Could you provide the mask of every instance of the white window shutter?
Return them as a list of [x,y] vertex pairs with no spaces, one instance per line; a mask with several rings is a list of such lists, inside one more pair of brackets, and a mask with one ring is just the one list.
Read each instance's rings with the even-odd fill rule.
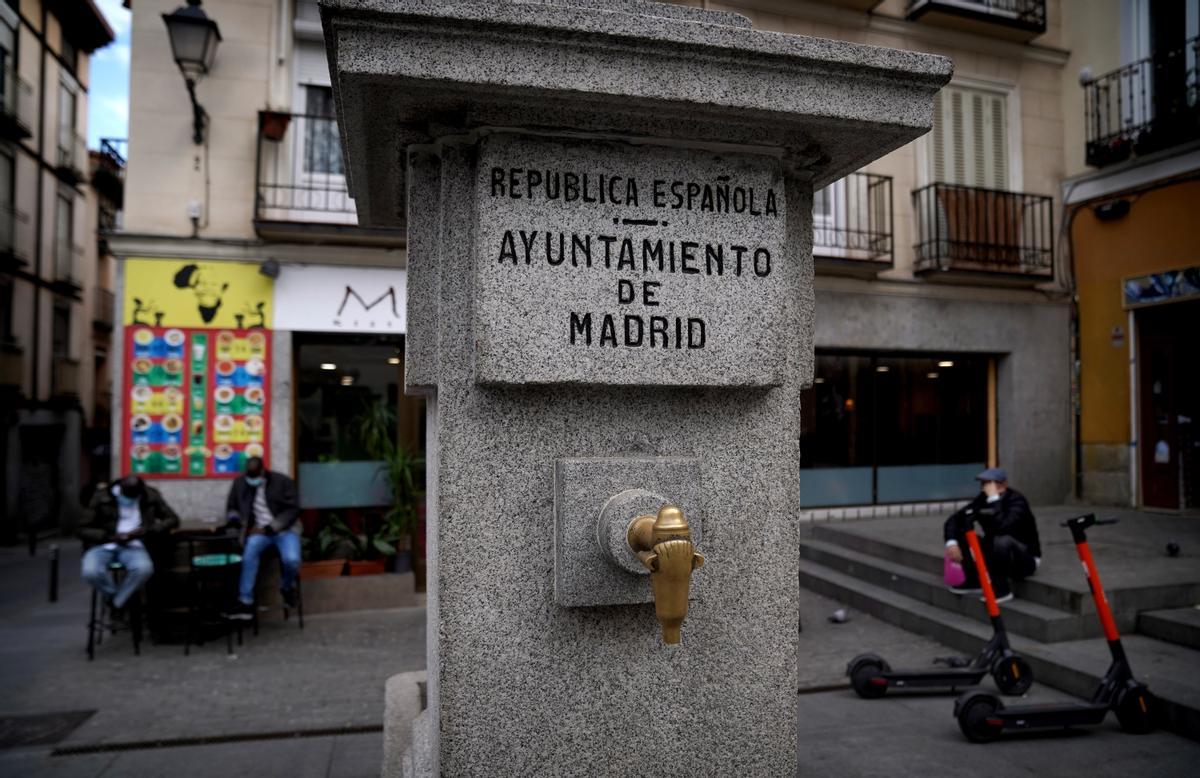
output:
[[996,189],[1007,189],[1009,169],[1007,138],[1006,96],[991,91],[949,86],[939,94],[934,107],[934,124],[930,142],[930,172],[932,180],[937,182]]

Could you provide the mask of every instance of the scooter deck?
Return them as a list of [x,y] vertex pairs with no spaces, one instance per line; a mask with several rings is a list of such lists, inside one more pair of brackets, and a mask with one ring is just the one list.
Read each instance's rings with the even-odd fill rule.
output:
[[889,686],[896,689],[917,688],[934,688],[945,687],[954,688],[978,685],[989,672],[988,668],[950,668],[931,670],[902,669],[880,672],[877,677],[887,680]]
[[1102,722],[1110,709],[1107,704],[1087,703],[1053,703],[1007,707],[994,712],[993,717],[1003,722],[1003,731],[1013,731],[1095,725]]

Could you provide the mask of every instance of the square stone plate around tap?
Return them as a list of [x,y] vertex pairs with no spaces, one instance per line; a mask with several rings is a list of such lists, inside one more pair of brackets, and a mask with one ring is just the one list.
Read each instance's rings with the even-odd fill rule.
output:
[[[630,457],[558,459],[555,466],[555,600],[560,606],[574,607],[653,602],[649,574],[643,568],[637,571],[636,560],[626,546],[619,547],[620,526],[611,531],[597,531],[601,512],[610,499],[619,495],[616,523],[623,525],[640,514],[655,513],[663,503],[675,504],[683,510],[698,550],[703,554],[700,464],[697,458],[640,456]],[[693,579],[692,598],[696,599],[702,571]],[[628,554],[618,561],[609,550],[611,546],[617,554]]]

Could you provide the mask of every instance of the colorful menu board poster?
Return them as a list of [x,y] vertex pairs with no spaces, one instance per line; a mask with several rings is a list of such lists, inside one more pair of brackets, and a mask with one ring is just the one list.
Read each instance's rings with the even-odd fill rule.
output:
[[258,455],[266,460],[269,411],[270,338],[267,330],[166,328],[134,325],[126,328],[124,369],[128,424],[125,437],[125,471],[160,478],[232,477],[242,472],[246,458]]

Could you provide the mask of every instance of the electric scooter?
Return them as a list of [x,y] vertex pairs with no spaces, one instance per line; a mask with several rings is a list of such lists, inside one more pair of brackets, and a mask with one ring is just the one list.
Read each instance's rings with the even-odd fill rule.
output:
[[1081,560],[1112,657],[1112,662],[1090,702],[1056,703],[1007,707],[995,696],[980,690],[968,692],[956,700],[954,712],[963,733],[971,742],[990,742],[1009,732],[1058,729],[1100,724],[1112,708],[1123,730],[1132,733],[1147,733],[1153,729],[1153,698],[1146,686],[1134,678],[1100,580],[1086,536],[1086,530],[1095,525],[1116,523],[1116,520],[1097,520],[1094,513],[1070,519],[1062,525],[1069,528]]
[[962,688],[976,685],[990,672],[1002,694],[1023,695],[1033,683],[1033,672],[1027,662],[1011,650],[979,540],[973,526],[965,534],[971,556],[974,561],[993,629],[993,635],[973,661],[968,657],[951,657],[933,660],[948,666],[941,668],[892,670],[887,662],[874,653],[862,654],[851,660],[846,669],[854,689],[861,697],[869,699],[882,697],[890,689],[942,689],[948,692],[956,692]]

